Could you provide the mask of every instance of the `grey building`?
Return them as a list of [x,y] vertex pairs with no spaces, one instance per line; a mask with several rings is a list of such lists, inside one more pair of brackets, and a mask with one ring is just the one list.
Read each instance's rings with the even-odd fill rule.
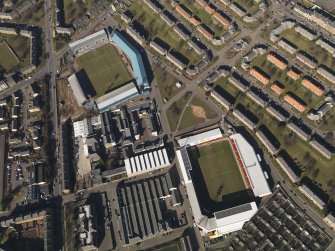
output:
[[271,155],[275,155],[278,152],[280,145],[275,142],[274,143],[274,139],[271,138],[274,136],[269,137],[266,132],[263,131],[263,129],[261,129],[256,132],[256,134],[257,138],[262,142]]
[[295,183],[299,180],[299,176],[296,175],[294,171],[288,163],[284,158],[283,156],[280,156],[276,158],[276,160],[279,165],[286,174],[290,179],[293,183]]
[[314,139],[309,142],[312,147],[322,155],[326,158],[329,159],[331,159],[333,154],[333,152],[324,145],[319,142],[318,140]]
[[311,136],[311,129],[309,128],[304,124],[299,123],[297,119],[296,118],[292,118],[290,122],[287,125],[287,127],[291,130],[299,137],[303,140],[306,141],[310,140]]
[[296,56],[297,59],[309,67],[313,69],[315,69],[318,65],[318,64],[317,60],[310,55],[302,51],[299,51]]

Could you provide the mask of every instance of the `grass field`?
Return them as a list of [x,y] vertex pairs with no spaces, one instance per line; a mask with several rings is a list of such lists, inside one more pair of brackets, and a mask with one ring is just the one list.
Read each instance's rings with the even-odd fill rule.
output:
[[133,78],[127,69],[121,57],[116,50],[111,44],[107,44],[102,46],[97,49],[87,53],[77,58],[76,61],[79,67],[84,69],[90,80],[94,88],[96,93],[96,97],[100,97],[110,90],[115,88],[125,83]]
[[213,119],[218,115],[209,108],[203,101],[196,97],[193,97],[186,109],[184,113],[182,118],[178,129],[180,130],[194,126],[204,122],[209,119]]
[[133,17],[136,23],[140,24],[147,33],[148,31],[148,36],[152,39],[157,38],[165,43],[171,51],[178,52],[187,64],[192,65],[200,61],[202,57],[198,55],[191,49],[189,47],[185,41],[179,39],[178,35],[159,18],[157,14],[153,13],[142,1],[135,1],[128,9]]
[[19,64],[19,60],[18,59],[9,46],[6,41],[2,41],[1,43],[0,41],[0,55],[1,53],[0,61],[0,65],[1,67],[6,69],[10,69]]
[[164,98],[168,99],[168,100],[174,96],[184,88],[184,84],[180,89],[176,87],[175,83],[179,81],[179,80],[170,74],[165,70],[159,66],[155,65],[153,65],[153,72],[157,83],[159,87],[160,94],[163,100]]
[[229,141],[224,141],[222,142],[214,143],[207,145],[198,147],[200,156],[198,160],[201,170],[203,176],[207,187],[210,198],[217,202],[221,202],[225,195],[232,194],[246,189],[241,175],[230,145]]
[[241,6],[248,12],[246,13],[252,14],[256,13],[259,9],[259,4],[254,0],[235,0],[234,2],[238,3]]
[[[30,46],[29,38],[17,35],[18,36],[1,34],[0,37],[1,48],[0,49],[0,65],[4,67],[6,70],[6,72],[11,72],[16,71],[25,66],[29,64],[29,60]],[[12,49],[16,55],[19,61],[19,63],[16,58],[12,53],[4,41],[6,41],[8,44]]]
[[184,108],[187,104],[192,94],[191,92],[187,92],[183,97],[171,104],[171,106],[167,109],[166,113],[171,131],[175,131],[177,128],[178,123],[180,119],[180,117]]

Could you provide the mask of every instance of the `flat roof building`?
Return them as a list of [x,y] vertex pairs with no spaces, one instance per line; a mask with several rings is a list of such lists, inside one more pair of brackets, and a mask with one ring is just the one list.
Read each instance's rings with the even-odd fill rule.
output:
[[297,46],[286,39],[284,38],[283,38],[279,40],[278,43],[279,46],[284,49],[291,54],[293,54],[297,52]]
[[318,140],[314,139],[309,142],[311,146],[327,159],[331,159],[333,155],[333,152],[326,146],[320,143]]
[[169,53],[167,53],[166,58],[178,68],[178,69],[183,70],[184,70],[184,69],[186,66],[186,64],[185,64],[175,56],[173,54]]
[[301,23],[300,23],[295,27],[295,31],[302,35],[304,37],[311,41],[312,40],[316,39],[317,37],[317,33],[305,25]]
[[290,122],[287,125],[287,127],[295,133],[299,137],[303,140],[306,141],[310,140],[311,136],[311,129],[304,124],[299,123],[297,119],[296,118],[292,118]]
[[248,128],[251,130],[253,130],[255,127],[257,123],[253,121],[246,115],[240,110],[237,109],[233,111],[233,115],[239,120]]

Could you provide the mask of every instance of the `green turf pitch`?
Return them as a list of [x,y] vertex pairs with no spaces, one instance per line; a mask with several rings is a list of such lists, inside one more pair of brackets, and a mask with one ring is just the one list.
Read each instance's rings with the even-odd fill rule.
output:
[[209,195],[211,199],[218,202],[222,201],[222,196],[233,193],[241,191],[246,189],[237,164],[230,145],[229,141],[223,141],[214,143],[207,145],[198,147],[200,156],[198,159],[198,162],[208,190]]
[[110,90],[114,89],[123,84],[127,82],[133,78],[126,68],[125,64],[115,48],[110,44],[106,44],[77,58],[76,61],[79,67],[84,69],[90,80],[96,92],[96,97],[100,97]]

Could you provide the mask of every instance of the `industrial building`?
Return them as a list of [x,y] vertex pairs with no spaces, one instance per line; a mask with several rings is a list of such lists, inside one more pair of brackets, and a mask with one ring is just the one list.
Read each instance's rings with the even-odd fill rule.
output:
[[[119,215],[120,237],[124,245],[133,244],[151,238],[160,236],[166,232],[174,229],[180,226],[178,217],[176,210],[180,202],[179,191],[176,187],[173,186],[169,173],[166,174],[139,180],[135,182],[124,182],[119,184],[117,188],[117,196],[118,208],[116,208]],[[169,205],[171,201],[172,206]]]
[[166,167],[170,165],[170,161],[168,156],[167,153],[166,148],[161,148],[163,149],[155,149],[146,153],[142,153],[125,159],[124,162],[128,177],[131,176],[136,175],[147,172],[152,172],[152,171]]

